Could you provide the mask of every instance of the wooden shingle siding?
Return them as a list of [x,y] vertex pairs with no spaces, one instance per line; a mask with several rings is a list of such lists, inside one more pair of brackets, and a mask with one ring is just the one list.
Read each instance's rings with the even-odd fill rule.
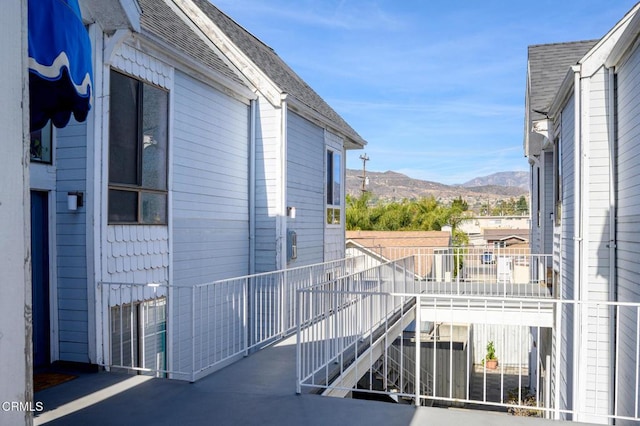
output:
[[324,209],[325,204],[324,199],[325,176],[324,171],[324,130],[292,112],[288,112],[287,145],[287,204],[296,208],[296,219],[288,218],[288,229],[296,232],[298,245],[297,258],[289,262],[290,267],[322,262],[324,257],[323,239]]
[[176,71],[174,92],[173,163],[172,213],[173,217],[173,277],[176,284],[197,284],[247,274],[249,265],[248,182],[249,148],[249,106],[234,99],[207,85]]
[[140,78],[163,88],[170,88],[173,73],[172,68],[163,62],[129,45],[123,43],[115,54],[111,62],[112,66],[126,73]]
[[107,271],[110,282],[146,284],[147,283],[167,283],[169,261],[168,230],[167,226],[157,225],[108,225],[107,230]]
[[[616,231],[617,247],[617,262],[616,275],[618,300],[625,302],[640,302],[640,264],[638,257],[640,250],[640,175],[640,124],[640,51],[636,48],[627,61],[618,68],[618,140],[617,163],[617,227]],[[618,358],[619,372],[618,377],[623,381],[618,385],[622,389],[635,389],[636,369],[638,358],[636,343],[637,329],[637,313],[634,309],[624,308],[619,311],[619,329],[620,341]],[[619,405],[621,412],[633,413],[636,405],[633,392],[627,392],[619,395]]]
[[67,127],[57,130],[55,143],[56,179],[56,220],[57,286],[59,359],[64,361],[89,362],[88,347],[88,312],[86,238],[86,206],[72,212],[67,210],[67,191],[81,191],[86,193],[86,125],[78,123],[72,120]]

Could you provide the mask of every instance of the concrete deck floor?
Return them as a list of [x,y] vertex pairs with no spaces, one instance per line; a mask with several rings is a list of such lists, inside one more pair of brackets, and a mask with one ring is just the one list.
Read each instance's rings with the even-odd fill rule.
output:
[[324,397],[311,394],[296,395],[295,390],[295,336],[254,354],[194,383],[112,373],[84,374],[73,380],[36,393],[35,400],[43,403],[45,411],[36,414],[33,424],[62,425],[292,425],[385,425],[441,425],[462,424],[485,425],[545,425],[558,424],[549,420],[527,418],[483,411],[421,407],[372,401]]

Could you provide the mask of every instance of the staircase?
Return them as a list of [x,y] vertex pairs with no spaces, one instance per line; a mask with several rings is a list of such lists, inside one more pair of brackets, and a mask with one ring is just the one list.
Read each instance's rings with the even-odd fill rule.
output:
[[[402,394],[399,398],[407,402],[416,400],[406,395],[415,395],[415,362],[398,348],[396,345],[391,345],[387,348],[386,365],[386,369],[387,373],[385,378],[385,356],[380,357],[372,366],[372,372],[384,383],[386,379],[386,391],[394,393],[396,392]],[[425,369],[421,367],[420,395],[432,395],[433,376]],[[433,405],[433,400],[429,399],[421,399],[420,405],[425,406],[429,406]]]

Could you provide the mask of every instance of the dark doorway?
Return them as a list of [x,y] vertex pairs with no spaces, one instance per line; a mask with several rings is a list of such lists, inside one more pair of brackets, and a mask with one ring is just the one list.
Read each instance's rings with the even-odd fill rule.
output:
[[50,285],[49,274],[49,231],[48,208],[48,193],[40,191],[31,191],[31,246],[32,268],[32,310],[33,344],[34,355],[33,360],[34,369],[48,366],[50,362]]

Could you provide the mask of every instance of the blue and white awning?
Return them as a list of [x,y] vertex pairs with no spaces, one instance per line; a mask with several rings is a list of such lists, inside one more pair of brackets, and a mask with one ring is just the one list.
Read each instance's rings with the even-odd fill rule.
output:
[[92,103],[92,82],[93,78],[91,52],[91,45],[87,31],[82,21],[78,0],[28,0],[28,29],[29,81],[31,117],[31,130],[41,129],[50,118],[56,127],[64,127],[68,122],[72,113],[77,121],[84,122]]

